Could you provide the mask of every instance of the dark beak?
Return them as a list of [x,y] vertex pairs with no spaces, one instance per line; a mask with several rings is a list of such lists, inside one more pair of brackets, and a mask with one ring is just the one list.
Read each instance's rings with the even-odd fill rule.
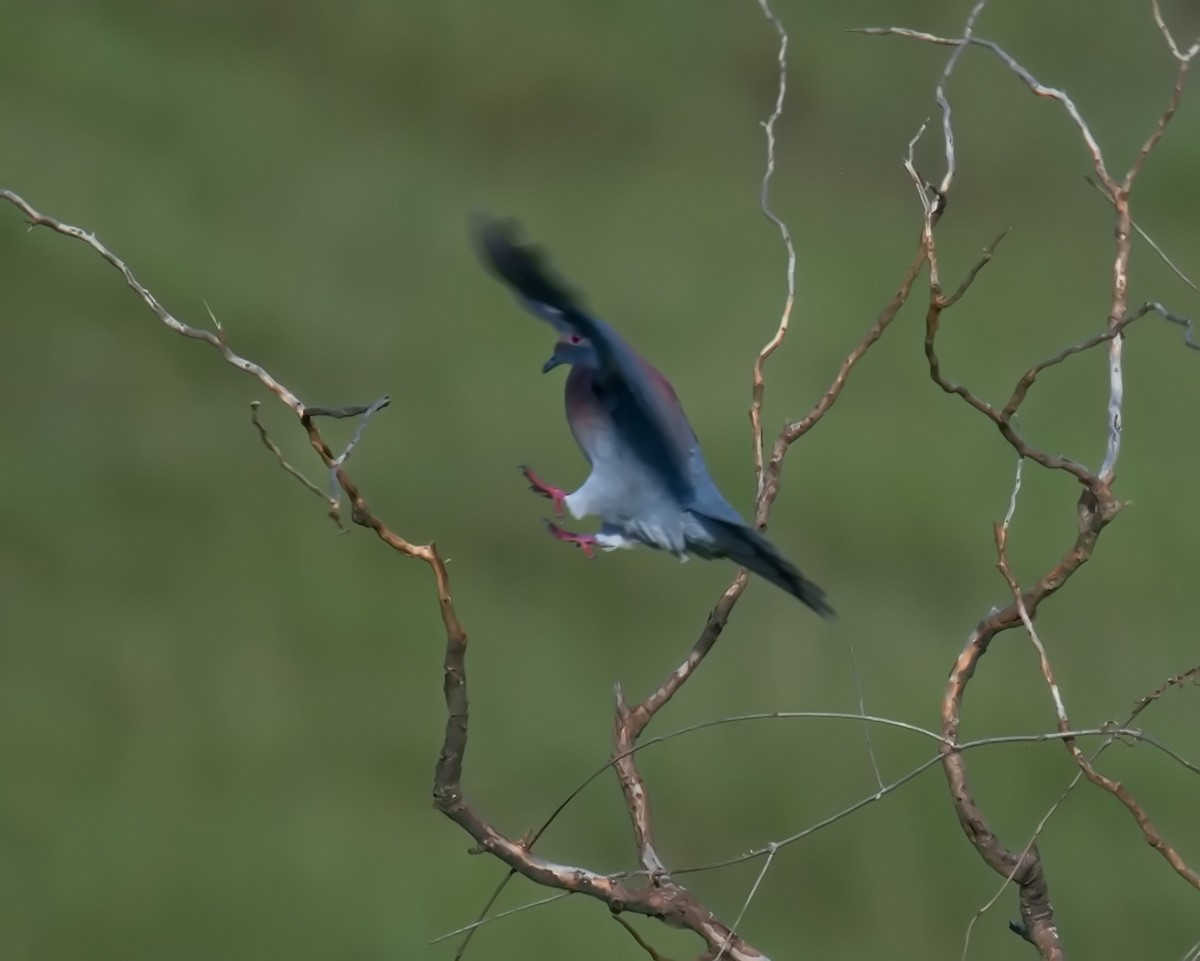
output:
[[563,363],[557,354],[551,356],[544,364],[542,368],[543,374],[547,373]]

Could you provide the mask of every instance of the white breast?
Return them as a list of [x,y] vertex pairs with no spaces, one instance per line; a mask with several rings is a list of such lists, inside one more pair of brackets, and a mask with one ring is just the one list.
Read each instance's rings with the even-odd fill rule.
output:
[[627,444],[615,443],[611,434],[594,438],[588,449],[592,460],[592,472],[582,486],[565,499],[566,506],[577,519],[596,514],[605,522],[624,528],[628,521],[654,515],[673,504],[673,498],[653,472],[642,463]]

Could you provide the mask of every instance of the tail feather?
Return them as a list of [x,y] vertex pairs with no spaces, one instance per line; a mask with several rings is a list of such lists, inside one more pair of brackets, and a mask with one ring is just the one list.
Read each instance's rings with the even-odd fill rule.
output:
[[817,585],[809,580],[764,537],[750,527],[706,515],[696,515],[712,538],[709,544],[689,544],[689,548],[696,554],[706,557],[726,557],[794,596],[822,617],[827,619],[835,616],[835,611],[825,598],[825,592]]

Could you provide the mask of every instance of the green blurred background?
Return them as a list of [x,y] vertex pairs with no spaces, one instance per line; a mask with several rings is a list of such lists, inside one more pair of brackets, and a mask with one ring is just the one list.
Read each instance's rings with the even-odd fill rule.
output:
[[[561,377],[538,374],[551,340],[474,262],[463,227],[472,209],[517,215],[575,285],[674,380],[729,498],[748,512],[754,492],[747,421],[751,359],[776,326],[785,288],[780,239],[758,211],[764,119],[774,98],[776,38],[752,1],[713,3],[94,3],[8,4],[0,69],[0,181],[46,212],[99,233],[177,315],[203,326],[209,305],[237,350],[263,364],[311,404],[342,405],[392,395],[352,460],[352,473],[381,517],[409,539],[440,544],[471,639],[472,733],[465,785],[481,811],[513,836],[536,824],[607,755],[613,681],[640,697],[682,658],[732,569],[640,552],[587,560],[548,539],[515,467],[525,461],[567,486],[585,475],[561,415]],[[0,955],[2,959],[449,959],[430,939],[471,920],[503,871],[429,804],[442,727],[442,634],[429,571],[358,530],[338,537],[317,500],[281,472],[248,422],[253,398],[291,459],[321,477],[299,428],[254,381],[164,329],[93,251],[47,231],[27,233],[16,209],[0,207],[0,400],[7,424],[0,523]],[[755,582],[713,655],[650,733],[751,710],[855,710],[854,645],[868,711],[934,727],[946,673],[975,620],[1005,596],[990,538],[1012,486],[1014,456],[984,419],[935,388],[923,368],[919,303],[904,311],[824,422],[791,451],[771,535],[830,595],[842,617],[827,626],[780,592]],[[947,49],[848,34],[844,27],[897,23],[956,35],[966,3],[792,3],[777,4],[793,42],[773,201],[796,235],[799,299],[788,344],[769,364],[768,429],[805,412],[893,291],[912,253],[920,208],[899,160],[931,102]],[[982,50],[969,50],[952,82],[960,171],[939,242],[951,285],[1000,229],[1013,228],[997,259],[946,322],[941,349],[947,373],[999,401],[1025,366],[1103,327],[1112,247],[1110,210],[1083,180],[1088,158],[1057,105],[1035,98]],[[1200,659],[1195,620],[1200,356],[1181,348],[1179,330],[1147,317],[1127,341],[1125,444],[1118,491],[1134,503],[1104,535],[1095,558],[1038,620],[1077,726],[1123,717],[1141,694]],[[893,796],[780,852],[744,919],[745,935],[776,958],[959,958],[968,921],[999,885],[962,837],[937,768]],[[675,867],[723,858],[805,828],[876,788],[859,724],[779,721],[717,728],[644,753],[663,855]],[[1078,789],[1041,840],[1063,937],[1078,958],[1179,958],[1200,936],[1200,904],[1110,796]],[[978,28],[1077,99],[1117,170],[1123,170],[1166,101],[1174,70],[1145,4],[1024,3],[989,8]],[[1182,108],[1135,195],[1136,218],[1187,269],[1200,273],[1200,90]],[[598,903],[574,898],[487,926],[470,949],[475,959],[644,957]],[[1059,744],[984,749],[970,766],[980,803],[1008,843],[1020,845],[1075,771]],[[1033,443],[1097,465],[1105,442],[1106,363],[1098,352],[1045,376],[1022,413]],[[997,643],[968,694],[964,737],[1052,729],[1054,715],[1029,644],[1015,633]],[[1145,747],[1112,749],[1102,766],[1130,786],[1183,854],[1200,862],[1200,792],[1183,769]],[[592,786],[543,840],[545,856],[613,871],[635,863],[615,778]],[[1029,469],[1014,526],[1012,559],[1026,583],[1054,562],[1073,537],[1076,491],[1066,478]],[[1200,751],[1196,689],[1172,694],[1142,719],[1156,736],[1193,760]],[[1196,314],[1200,301],[1138,242],[1130,294]],[[975,927],[969,958],[1033,956],[1005,927],[1017,906],[1012,891]],[[759,864],[691,876],[690,884],[721,917],[737,915]],[[872,743],[888,780],[931,754],[930,741],[877,728]],[[692,936],[638,924],[670,956],[699,951]],[[1200,28],[1194,5],[1166,5],[1181,40]],[[517,881],[503,907],[546,893]],[[936,137],[928,139],[920,163],[940,174]]]

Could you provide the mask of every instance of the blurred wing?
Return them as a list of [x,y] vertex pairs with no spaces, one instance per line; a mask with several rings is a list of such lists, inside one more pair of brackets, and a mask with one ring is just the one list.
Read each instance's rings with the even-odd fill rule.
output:
[[539,251],[534,247],[519,247],[515,242],[516,224],[511,221],[493,220],[481,215],[472,218],[472,230],[480,257],[489,271],[512,288],[520,305],[551,325],[561,334],[569,334],[576,331],[565,319],[561,304],[575,304],[575,296],[541,268]]
[[634,352],[609,325],[585,312],[572,292],[549,274],[537,249],[517,243],[512,222],[485,220],[475,224],[479,249],[489,269],[515,290],[524,306],[562,331],[579,333],[591,343],[601,365],[594,378],[596,392],[621,434],[643,460],[657,471],[667,487],[684,505],[691,501],[695,492],[693,461],[699,458],[698,442],[671,386],[662,375]]

